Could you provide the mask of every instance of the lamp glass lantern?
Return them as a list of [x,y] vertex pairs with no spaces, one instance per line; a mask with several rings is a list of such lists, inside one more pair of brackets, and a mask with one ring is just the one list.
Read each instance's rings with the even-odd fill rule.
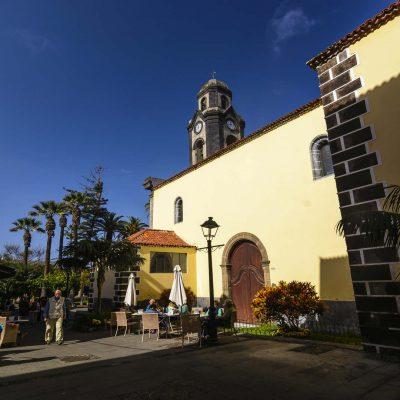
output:
[[208,217],[208,220],[204,222],[201,226],[203,234],[204,237],[209,241],[211,241],[216,235],[218,231],[219,227],[219,225],[214,221],[212,217]]

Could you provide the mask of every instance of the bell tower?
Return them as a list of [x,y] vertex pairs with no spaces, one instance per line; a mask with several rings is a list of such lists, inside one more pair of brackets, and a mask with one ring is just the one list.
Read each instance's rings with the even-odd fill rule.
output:
[[245,122],[240,115],[236,113],[232,105],[232,93],[227,84],[214,78],[212,78],[203,85],[197,95],[197,109],[187,127],[189,139],[189,152],[190,164],[193,165],[199,162],[233,143],[244,136],[244,132]]

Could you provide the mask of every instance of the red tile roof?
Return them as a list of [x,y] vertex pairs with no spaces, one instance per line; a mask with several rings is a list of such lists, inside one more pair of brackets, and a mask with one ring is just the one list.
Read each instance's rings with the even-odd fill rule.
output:
[[391,20],[400,15],[400,0],[398,0],[390,5],[372,18],[367,20],[351,32],[333,44],[325,50],[307,62],[307,65],[314,69],[323,64],[346,48],[360,40]]
[[173,231],[166,230],[144,229],[130,236],[128,239],[131,243],[136,245],[151,246],[174,247],[196,247],[187,243],[181,238]]
[[279,118],[247,136],[222,149],[201,161],[193,165],[171,177],[162,181],[152,188],[156,190],[171,182],[176,180],[192,171],[197,169],[208,163],[241,146],[283,125],[320,106],[321,102],[320,97],[310,102]]

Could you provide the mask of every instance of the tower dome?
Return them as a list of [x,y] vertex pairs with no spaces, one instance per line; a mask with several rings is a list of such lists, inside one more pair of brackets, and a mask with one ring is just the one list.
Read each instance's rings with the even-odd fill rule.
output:
[[219,89],[223,92],[227,92],[228,95],[232,96],[232,93],[229,87],[225,82],[212,78],[202,85],[197,95],[198,97],[203,95],[203,94],[209,90],[214,89],[218,90]]

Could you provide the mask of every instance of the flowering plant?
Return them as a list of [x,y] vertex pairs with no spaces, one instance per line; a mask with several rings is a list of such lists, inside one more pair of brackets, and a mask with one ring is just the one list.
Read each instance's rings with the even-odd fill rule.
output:
[[264,323],[268,322],[277,323],[282,331],[299,331],[301,323],[307,318],[323,313],[323,305],[316,292],[315,287],[308,282],[293,281],[288,283],[281,281],[278,285],[270,287],[265,287],[257,292],[252,302],[253,313],[258,320]]

